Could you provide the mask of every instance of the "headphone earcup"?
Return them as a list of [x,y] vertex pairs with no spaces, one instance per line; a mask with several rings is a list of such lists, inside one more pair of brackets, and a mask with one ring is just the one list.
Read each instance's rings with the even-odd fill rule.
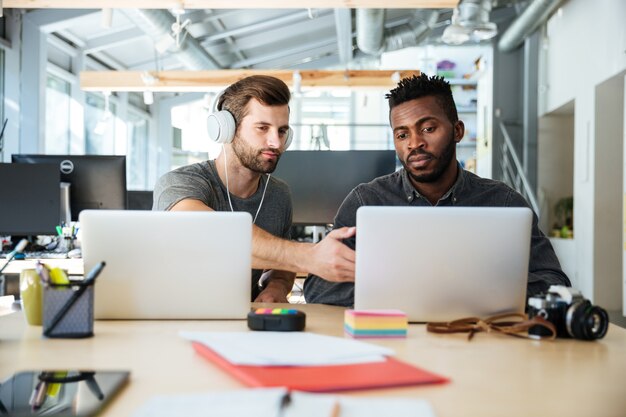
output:
[[207,131],[210,139],[218,143],[226,144],[227,143],[231,143],[235,135],[236,126],[235,119],[229,111],[223,110],[209,114],[207,118]]
[[293,135],[293,131],[290,127],[288,130],[286,139],[285,144],[285,150],[288,149],[293,139],[294,133]]

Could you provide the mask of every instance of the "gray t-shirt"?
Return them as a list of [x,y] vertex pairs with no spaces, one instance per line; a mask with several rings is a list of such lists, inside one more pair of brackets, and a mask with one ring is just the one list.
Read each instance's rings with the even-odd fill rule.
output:
[[[153,210],[163,211],[168,210],[174,205],[184,199],[194,199],[200,201],[216,211],[230,211],[226,189],[217,172],[214,159],[182,167],[169,172],[160,177],[155,186],[154,193]],[[289,239],[292,221],[292,202],[288,185],[283,181],[273,177],[269,177],[269,182],[263,202],[255,223],[259,227],[276,236]],[[254,218],[262,198],[263,191],[269,176],[263,176],[256,192],[248,198],[239,198],[231,193],[231,199],[234,211],[247,211]],[[252,269],[251,286],[252,301],[259,294],[258,281],[263,271],[256,269]]]

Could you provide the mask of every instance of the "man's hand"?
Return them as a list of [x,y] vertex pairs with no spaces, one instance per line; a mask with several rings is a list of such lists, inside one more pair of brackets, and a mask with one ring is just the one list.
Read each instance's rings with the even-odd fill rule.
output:
[[288,293],[285,293],[284,289],[278,288],[272,288],[268,287],[261,292],[256,298],[253,302],[272,303],[288,303],[287,297]]
[[288,298],[287,298],[293,287],[295,278],[295,274],[291,272],[278,270],[266,270],[261,278],[260,282],[264,282],[264,288],[254,301],[255,302],[272,303],[288,303]]
[[313,246],[307,271],[316,275],[326,280],[336,282],[354,282],[355,270],[355,252],[340,240],[352,237],[356,234],[356,227],[344,227],[332,231],[320,242]]

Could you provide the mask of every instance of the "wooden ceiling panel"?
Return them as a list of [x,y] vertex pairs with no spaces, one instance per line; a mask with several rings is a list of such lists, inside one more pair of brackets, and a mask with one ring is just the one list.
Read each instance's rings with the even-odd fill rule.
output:
[[455,8],[459,0],[328,0],[267,0],[263,1],[253,0],[210,0],[3,0],[1,5],[5,8],[70,8],[75,9],[129,8],[152,9],[168,9],[179,7],[186,9],[230,9],[235,8],[240,9],[247,8],[251,9],[270,8],[353,8],[404,8],[408,9],[423,8]]
[[[170,71],[152,72],[130,71],[84,71],[80,73],[80,86],[83,91],[133,91],[138,92],[148,90],[158,92],[216,91],[245,77],[257,74],[271,75],[280,79],[291,86],[293,82],[294,71],[288,70],[219,70],[215,71]],[[328,87],[391,88],[397,84],[397,77],[404,78],[413,75],[419,75],[419,71],[395,70],[349,70],[345,71],[321,70],[300,70],[301,82],[301,87]]]

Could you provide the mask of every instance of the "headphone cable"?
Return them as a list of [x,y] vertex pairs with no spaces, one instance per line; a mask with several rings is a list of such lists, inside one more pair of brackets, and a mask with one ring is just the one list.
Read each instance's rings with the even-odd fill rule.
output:
[[[228,171],[227,168],[228,164],[227,163],[227,153],[224,144],[222,144],[222,150],[224,153],[224,167],[225,171],[226,187],[227,195],[231,212],[234,212],[234,210],[231,199],[229,189]],[[263,203],[267,188],[269,184],[271,175],[267,174],[266,182],[263,191],[260,203],[253,220],[253,224],[255,224],[257,218]]]

